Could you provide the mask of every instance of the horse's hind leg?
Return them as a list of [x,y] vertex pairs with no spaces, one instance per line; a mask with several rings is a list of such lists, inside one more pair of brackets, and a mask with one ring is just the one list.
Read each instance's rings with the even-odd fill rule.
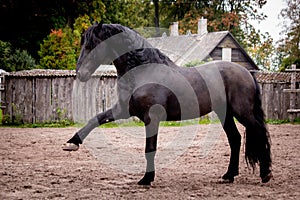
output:
[[253,116],[255,115],[250,115],[245,118],[239,121],[246,127],[246,135],[245,156],[248,164],[255,170],[256,163],[259,163],[260,171],[260,176],[263,183],[267,182],[273,177],[272,175],[271,166],[272,162],[271,157],[270,140],[268,131],[265,123],[263,117]]
[[225,130],[229,143],[231,151],[230,160],[227,172],[222,176],[222,178],[224,181],[225,182],[233,182],[234,180],[234,176],[237,176],[239,173],[239,158],[241,142],[241,136],[238,130],[234,121],[233,116],[229,115],[227,115],[224,123],[223,124],[223,129]]
[[155,165],[154,160],[156,152],[157,146],[157,137],[158,131],[159,121],[157,121],[152,118],[150,123],[145,123],[146,127],[146,140],[145,155],[147,163],[146,170],[144,177],[137,183],[140,185],[149,185],[154,181],[155,173]]

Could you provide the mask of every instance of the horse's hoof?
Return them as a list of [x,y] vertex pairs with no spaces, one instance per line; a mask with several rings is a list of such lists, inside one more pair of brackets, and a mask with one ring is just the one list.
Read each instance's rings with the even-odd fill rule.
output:
[[234,181],[234,176],[238,175],[238,173],[230,173],[228,172],[222,176],[222,180],[219,182],[224,183],[233,183]]
[[266,183],[270,181],[273,177],[272,172],[268,173],[265,177],[262,177],[262,183]]
[[225,178],[227,179],[222,178],[218,183],[223,184],[233,183],[234,182],[234,178]]
[[77,151],[79,149],[79,145],[77,145],[73,143],[65,143],[63,146],[63,150],[66,151]]
[[148,186],[146,185],[151,185],[151,181],[152,182],[154,181],[155,173],[154,171],[150,172],[146,172],[144,176],[138,183],[138,185],[143,185]]
[[152,181],[153,183],[154,179],[155,178],[150,178],[146,176],[142,178],[138,183],[138,185],[150,186],[151,184]]
[[142,179],[138,182],[138,185],[149,186],[151,185],[151,181]]

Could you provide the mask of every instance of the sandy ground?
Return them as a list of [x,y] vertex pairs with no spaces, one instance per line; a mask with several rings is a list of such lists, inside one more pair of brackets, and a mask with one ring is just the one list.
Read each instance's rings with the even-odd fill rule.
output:
[[[61,145],[74,134],[77,128],[0,128],[0,137],[2,142],[0,146],[0,199],[173,199],[251,199],[300,199],[300,125],[286,125],[268,125],[272,139],[273,167],[274,180],[266,184],[261,184],[258,172],[254,173],[247,168],[244,157],[244,150],[241,148],[240,173],[233,184],[219,184],[220,177],[226,172],[229,156],[229,147],[225,134],[219,129],[210,125],[188,126],[187,128],[175,127],[161,128],[159,138],[159,150],[157,156],[157,167],[156,178],[151,187],[140,186],[135,183],[143,176],[143,171],[145,166],[143,128],[109,128],[103,129],[97,128],[87,139],[77,152],[66,152],[61,150]],[[178,143],[177,139],[180,134],[186,132],[193,136],[192,141],[187,145],[182,147],[182,151],[177,156],[172,150]],[[243,135],[243,127],[239,126],[239,128]],[[186,142],[181,137],[180,141]]]

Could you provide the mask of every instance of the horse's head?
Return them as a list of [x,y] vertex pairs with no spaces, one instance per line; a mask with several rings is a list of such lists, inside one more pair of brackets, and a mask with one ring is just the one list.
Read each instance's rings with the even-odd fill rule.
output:
[[109,42],[107,39],[113,35],[119,33],[114,30],[109,26],[101,23],[96,23],[87,29],[83,36],[81,40],[81,50],[79,58],[77,63],[76,70],[76,74],[80,81],[86,81],[90,79],[92,75],[99,66],[101,64],[111,64],[114,58],[111,50],[112,42]]
[[92,74],[93,74],[100,64],[111,64],[115,60],[121,56],[129,52],[139,49],[148,48],[152,47],[149,43],[136,32],[126,27],[116,24],[108,24],[96,23],[87,29],[82,38],[81,43],[81,49],[80,56],[78,60],[76,70],[77,76],[80,81],[86,81],[90,79]]

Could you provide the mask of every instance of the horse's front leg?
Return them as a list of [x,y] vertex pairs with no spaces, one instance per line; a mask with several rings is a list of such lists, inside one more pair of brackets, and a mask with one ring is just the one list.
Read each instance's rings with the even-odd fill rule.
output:
[[157,137],[159,124],[159,120],[156,120],[152,118],[150,122],[149,123],[145,122],[146,130],[146,142],[145,155],[147,163],[146,170],[144,177],[137,183],[140,185],[149,185],[154,181],[155,173],[155,165],[154,161],[157,147]]
[[98,114],[96,116],[89,120],[87,124],[81,129],[69,140],[63,146],[63,150],[68,151],[75,151],[79,149],[79,146],[91,131],[98,126],[115,120],[113,114],[112,109],[110,109],[106,111]]

